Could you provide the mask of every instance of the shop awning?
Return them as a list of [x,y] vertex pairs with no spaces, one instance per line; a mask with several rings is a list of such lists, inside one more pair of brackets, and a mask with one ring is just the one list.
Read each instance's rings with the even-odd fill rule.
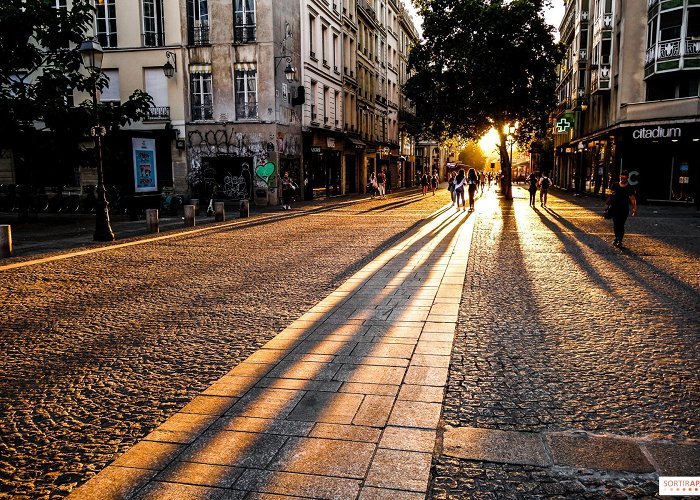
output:
[[205,74],[212,73],[212,71],[211,64],[190,64],[189,68],[189,72],[192,73],[207,73]]
[[347,138],[351,144],[352,144],[358,149],[366,148],[367,144],[360,140],[355,138],[349,137],[347,137]]

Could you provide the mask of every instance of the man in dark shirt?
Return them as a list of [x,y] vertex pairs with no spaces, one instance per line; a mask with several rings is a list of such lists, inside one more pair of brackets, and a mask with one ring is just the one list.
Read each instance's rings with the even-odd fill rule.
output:
[[629,206],[632,205],[632,216],[637,216],[637,206],[634,189],[628,182],[629,176],[627,171],[623,170],[620,175],[620,181],[611,186],[611,193],[607,201],[607,205],[610,206],[613,212],[613,223],[615,238],[612,244],[618,248],[622,248],[622,242],[625,232],[625,224],[629,214]]

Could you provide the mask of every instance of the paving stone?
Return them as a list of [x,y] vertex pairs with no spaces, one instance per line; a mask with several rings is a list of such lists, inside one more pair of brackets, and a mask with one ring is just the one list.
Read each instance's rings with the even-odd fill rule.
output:
[[288,351],[283,349],[266,349],[262,350],[258,350],[246,359],[246,363],[258,363],[265,364],[276,363],[282,360],[288,353]]
[[291,352],[294,354],[313,354],[338,355],[349,355],[357,343],[353,341],[332,341],[324,339],[319,339],[315,334],[314,337],[304,341]]
[[265,471],[252,469],[245,472],[233,487],[237,490],[249,491],[333,500],[345,500],[357,497],[360,487],[360,480],[335,477],[318,476],[306,474],[300,474],[277,471]]
[[185,447],[178,444],[147,441],[141,441],[132,447],[114,461],[112,465],[119,467],[131,467],[144,469],[161,470],[167,466]]
[[489,429],[458,427],[456,428],[448,427],[443,436],[443,455],[473,460],[513,464],[530,465],[542,467],[551,466],[551,462],[546,453],[542,437],[539,433],[504,431]]
[[390,396],[366,395],[359,409],[352,422],[353,424],[374,427],[384,427],[392,410],[395,398]]
[[183,413],[189,413],[207,415],[221,415],[225,413],[240,399],[233,397],[207,396],[201,395],[203,396],[197,396],[193,399],[180,411]]
[[193,442],[196,438],[216,421],[216,416],[181,413],[176,413],[144,438],[144,440],[186,444]]
[[402,427],[393,427],[389,426],[384,431],[379,446],[381,448],[409,451],[416,451],[429,453],[433,453],[435,446],[436,434],[436,430],[427,430]]
[[437,403],[430,403],[410,401],[396,401],[395,405],[389,418],[389,425],[395,426],[433,429],[437,428],[440,417],[441,409],[441,405]]
[[449,373],[448,368],[425,367],[419,366],[409,366],[403,383],[414,385],[420,385],[444,387],[447,381],[448,373]]
[[342,383],[337,381],[313,380],[298,379],[278,378],[271,378],[265,377],[256,382],[256,387],[263,388],[270,388],[296,390],[327,391],[325,392],[337,392]]
[[[455,325],[443,322],[428,322],[423,326],[422,333],[435,333],[454,334]],[[454,296],[450,294],[449,296]]]
[[235,416],[244,416],[262,418],[284,418],[291,412],[298,402],[304,396],[304,391],[267,388],[253,388],[231,408],[227,414]]
[[219,488],[230,488],[245,470],[241,468],[188,462],[176,461],[170,465],[155,478],[158,481],[174,483],[180,483]]
[[450,356],[443,356],[428,354],[415,354],[411,360],[411,366],[421,366],[443,368],[448,368],[450,361]]
[[365,356],[337,356],[333,361],[334,363],[345,364],[359,364],[381,366],[385,366],[408,367],[409,363],[409,359],[400,358]]
[[373,460],[365,482],[366,486],[373,487],[405,490],[423,492],[427,490],[431,461],[431,454],[383,449],[378,449]]
[[218,430],[225,430],[247,432],[277,434],[289,436],[304,436],[308,435],[314,424],[310,422],[306,422],[287,420],[259,418],[245,417],[236,417],[224,416],[213,426]]
[[298,420],[310,422],[318,422],[348,424],[352,423],[353,419],[358,411],[363,400],[363,396],[358,394],[336,393],[309,391],[302,398],[287,418],[291,420]]
[[[180,499],[221,500],[231,498],[231,492],[218,488],[214,488],[189,484],[180,484],[154,481],[148,484],[143,490],[139,491],[135,498],[141,500],[170,500],[175,498]],[[232,498],[244,498],[241,496],[235,496]]]
[[377,443],[381,434],[381,429],[357,425],[327,424],[329,423],[316,423],[308,436],[311,437],[353,441]]
[[415,354],[428,354],[444,356],[450,356],[452,349],[452,342],[436,342],[421,340],[416,344]]
[[96,476],[75,491],[70,495],[71,500],[107,500],[121,498],[131,498],[135,492],[145,486],[148,482],[158,471],[137,468],[113,466],[108,466]]
[[268,373],[268,377],[281,378],[311,380],[330,381],[333,377],[340,367],[336,364],[330,363],[322,363],[291,360],[285,360]]
[[279,470],[290,472],[360,479],[364,478],[375,450],[376,446],[371,443],[315,438],[299,438],[293,437],[288,440],[279,452],[275,459],[267,468],[273,470]]
[[218,430],[205,433],[184,451],[179,460],[204,464],[221,465],[236,467],[265,467],[272,459],[288,438],[283,435]]
[[376,395],[395,396],[399,390],[399,385],[376,384],[368,383],[345,382],[341,387],[339,392],[342,392],[371,395]]
[[361,491],[359,498],[359,500],[423,500],[426,496],[422,493],[405,491],[370,487],[364,487]]
[[352,356],[363,357],[363,356],[372,357],[383,357],[404,358],[408,359],[412,356],[414,348],[413,344],[406,344],[384,343],[373,342],[373,343],[359,343],[352,352]]
[[215,382],[204,391],[201,395],[227,397],[242,397],[249,389],[255,385],[258,379],[253,377],[225,376]]
[[655,471],[644,455],[636,442],[628,439],[582,435],[547,434],[547,440],[555,464],[575,467],[605,470],[614,470],[644,473]]
[[390,367],[363,365],[342,365],[340,369],[333,379],[345,382],[368,383],[395,385],[400,385],[407,369],[399,367]]
[[442,403],[444,395],[444,387],[403,384],[401,387],[398,397],[399,400],[412,401],[417,401],[437,403]]
[[275,366],[275,363],[255,363],[243,362],[238,365],[229,371],[227,375],[232,376],[251,377],[258,378],[262,377]]
[[659,467],[658,474],[665,476],[696,476],[700,474],[700,444],[683,444],[656,442],[643,443],[643,445],[651,455],[654,461]]

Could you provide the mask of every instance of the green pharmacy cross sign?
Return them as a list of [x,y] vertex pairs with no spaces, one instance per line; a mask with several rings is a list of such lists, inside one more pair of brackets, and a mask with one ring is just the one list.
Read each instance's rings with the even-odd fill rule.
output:
[[562,117],[556,122],[556,133],[560,134],[564,134],[568,132],[572,128],[574,124],[574,120],[573,116],[567,114]]

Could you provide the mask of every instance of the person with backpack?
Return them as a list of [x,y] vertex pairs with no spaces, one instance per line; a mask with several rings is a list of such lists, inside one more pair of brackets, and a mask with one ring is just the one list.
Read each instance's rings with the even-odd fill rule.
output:
[[540,188],[540,197],[541,207],[547,207],[547,197],[548,189],[551,184],[551,180],[547,176],[545,172],[543,172],[540,179],[538,183]]
[[625,232],[625,224],[630,212],[630,204],[632,209],[631,214],[637,216],[637,205],[635,193],[635,189],[629,183],[629,175],[628,171],[624,170],[620,173],[619,182],[613,184],[610,188],[610,194],[607,200],[606,204],[612,212],[613,227],[615,237],[611,245],[619,248],[623,247],[623,239]]

